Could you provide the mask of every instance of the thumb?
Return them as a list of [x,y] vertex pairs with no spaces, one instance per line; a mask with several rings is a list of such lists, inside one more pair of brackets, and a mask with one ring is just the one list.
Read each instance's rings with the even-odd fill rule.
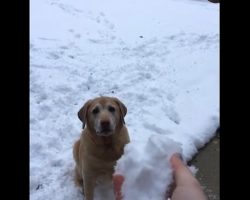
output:
[[170,161],[172,165],[172,167],[174,171],[174,177],[176,185],[181,186],[186,186],[191,184],[192,183],[198,184],[197,180],[196,180],[191,172],[181,159],[179,155],[178,154],[174,154],[171,158]]

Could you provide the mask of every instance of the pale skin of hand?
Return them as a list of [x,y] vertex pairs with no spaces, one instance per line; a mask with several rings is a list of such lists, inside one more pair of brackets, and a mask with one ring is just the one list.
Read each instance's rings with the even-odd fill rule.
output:
[[176,187],[174,189],[171,198],[171,200],[207,200],[207,198],[202,189],[200,184],[197,179],[196,179],[188,168],[183,162],[178,155],[179,154],[175,154],[171,157],[170,161],[172,165],[172,167],[174,171],[174,179]]
[[[207,200],[207,198],[202,189],[200,184],[196,178],[193,175],[186,165],[180,158],[179,154],[174,154],[170,159],[171,164],[173,169],[174,180],[174,184],[175,186],[172,191],[172,194],[170,194],[170,199],[173,200]],[[114,188],[116,199],[117,200],[122,200],[121,187],[124,180],[124,177],[121,175],[115,175],[113,178],[114,184]]]

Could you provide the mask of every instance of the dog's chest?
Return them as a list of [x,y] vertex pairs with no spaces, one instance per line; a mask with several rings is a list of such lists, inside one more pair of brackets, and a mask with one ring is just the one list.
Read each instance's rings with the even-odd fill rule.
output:
[[118,146],[110,145],[102,145],[104,146],[99,146],[95,147],[94,152],[93,150],[92,155],[96,157],[98,159],[102,160],[104,162],[110,162],[118,160],[121,156],[122,152],[121,152],[120,148],[116,147]]

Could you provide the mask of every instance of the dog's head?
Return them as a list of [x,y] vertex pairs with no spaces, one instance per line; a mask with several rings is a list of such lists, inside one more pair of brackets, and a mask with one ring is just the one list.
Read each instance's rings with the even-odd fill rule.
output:
[[83,124],[83,128],[84,128],[86,123],[88,129],[89,128],[92,132],[93,130],[97,135],[102,136],[109,136],[113,134],[117,128],[121,127],[125,123],[124,118],[127,112],[127,108],[126,107],[119,99],[112,97],[99,97],[94,99],[93,99],[86,102],[83,107],[79,110],[78,115],[79,119],[81,120]]

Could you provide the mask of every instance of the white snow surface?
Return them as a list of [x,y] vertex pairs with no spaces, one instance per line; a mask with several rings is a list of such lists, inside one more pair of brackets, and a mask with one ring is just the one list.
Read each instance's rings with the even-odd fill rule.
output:
[[[125,118],[131,141],[125,148],[125,153],[118,162],[116,168],[117,173],[125,175],[125,179],[122,189],[125,200],[134,200],[164,199],[163,195],[172,181],[172,172],[169,159],[174,152],[181,152],[186,161],[190,160],[197,150],[210,140],[214,135],[219,123],[219,5],[200,0],[108,0],[104,1],[92,0],[30,0],[30,200],[54,200],[83,199],[80,189],[74,186],[73,177],[74,162],[72,152],[72,147],[75,141],[80,137],[81,125],[76,113],[87,100],[103,95],[117,97],[127,106],[128,112]],[[106,189],[97,189],[95,193],[95,199],[109,199]]]

